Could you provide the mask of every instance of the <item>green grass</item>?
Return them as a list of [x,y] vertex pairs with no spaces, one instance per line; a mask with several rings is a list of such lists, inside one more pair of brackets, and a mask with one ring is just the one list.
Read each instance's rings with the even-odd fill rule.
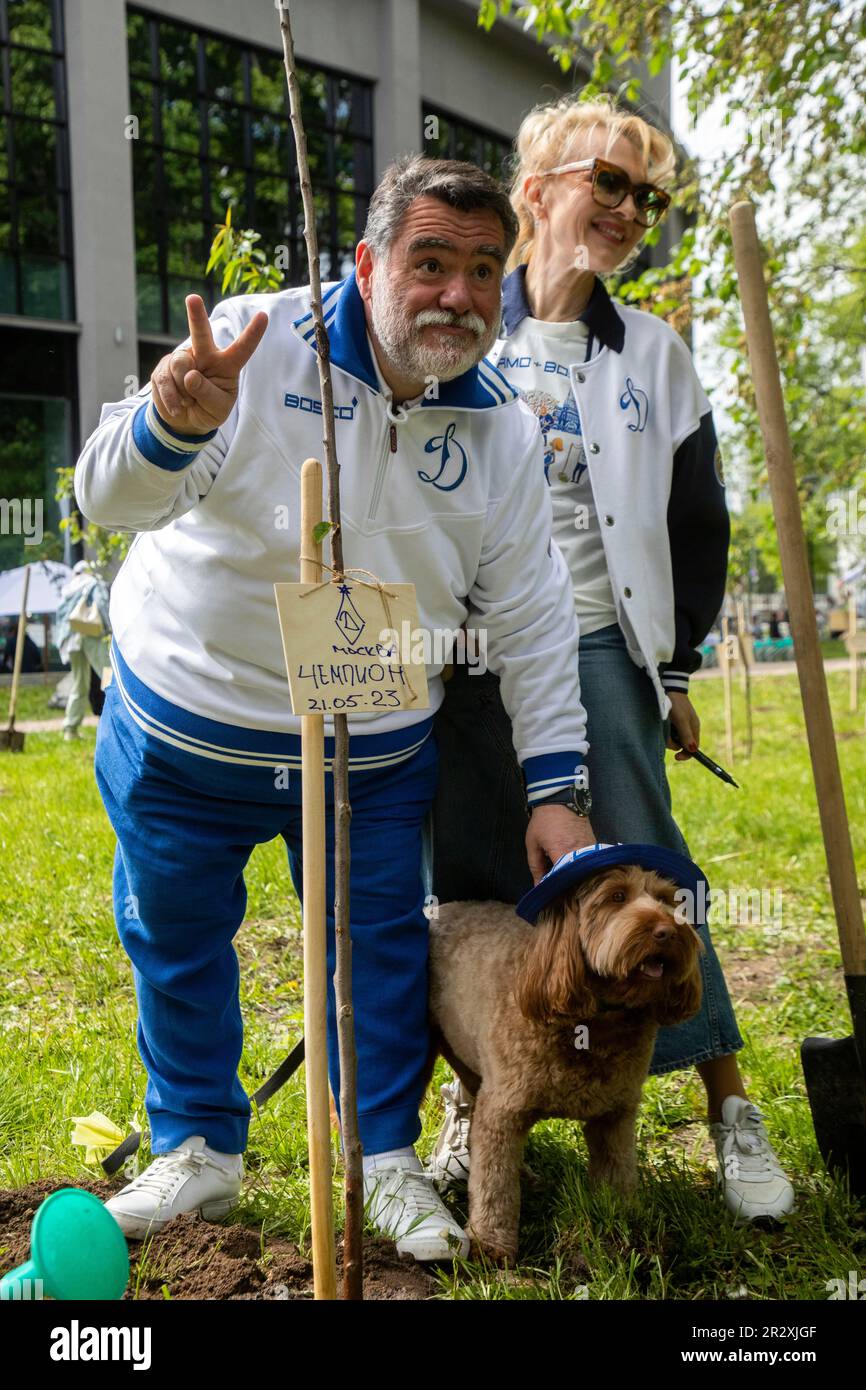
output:
[[[56,682],[52,680],[52,684],[47,686],[43,684],[19,686],[16,711],[16,721],[35,720],[62,719],[63,709],[49,709],[48,702],[56,687]],[[0,727],[5,727],[8,721],[8,713],[11,688],[7,685],[0,687]],[[88,706],[87,714],[91,713]]]
[[[467,1265],[440,1276],[440,1296],[453,1299],[708,1298],[826,1298],[825,1282],[866,1264],[865,1216],[825,1174],[816,1147],[797,1054],[802,1037],[819,1031],[842,1037],[850,1031],[796,678],[758,676],[753,687],[755,741],[752,758],[735,762],[738,793],[693,764],[669,763],[675,810],[695,856],[718,889],[782,890],[782,918],[765,923],[720,921],[712,928],[747,1046],[739,1056],[750,1093],[763,1109],[772,1139],[797,1188],[798,1208],[782,1231],[763,1232],[730,1224],[716,1194],[700,1083],[693,1070],[647,1080],[640,1120],[641,1194],[633,1211],[585,1187],[585,1150],[578,1126],[563,1121],[540,1124],[529,1139],[527,1159],[541,1182],[524,1190],[520,1270],[506,1277],[494,1269]],[[70,1143],[71,1117],[102,1109],[125,1131],[132,1120],[144,1125],[144,1075],[135,1046],[135,1004],[130,967],[116,935],[110,903],[114,840],[93,781],[94,730],[86,730],[80,744],[63,745],[57,733],[29,734],[23,756],[0,753],[0,852],[4,868],[0,902],[0,1026],[4,1058],[0,1088],[0,1186],[18,1186],[48,1175],[80,1180],[100,1175]],[[248,869],[249,915],[238,938],[246,1035],[241,1078],[251,1092],[283,1057],[302,1027],[299,914],[280,841],[255,850]],[[302,1073],[252,1120],[244,1195],[236,1219],[309,1244],[309,1214]],[[861,880],[866,872],[866,739],[863,714],[849,715],[847,673],[829,674],[852,832]],[[721,682],[694,683],[705,748],[725,762]],[[423,1154],[431,1147],[442,1113],[435,1084],[424,1109]],[[40,718],[47,696],[38,687],[26,690],[22,717]],[[738,728],[744,728],[739,688],[734,691]],[[436,1082],[448,1075],[440,1062]]]

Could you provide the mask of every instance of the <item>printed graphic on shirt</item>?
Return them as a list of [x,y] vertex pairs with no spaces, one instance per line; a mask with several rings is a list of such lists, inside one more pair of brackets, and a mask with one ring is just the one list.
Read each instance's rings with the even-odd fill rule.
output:
[[[585,452],[577,391],[571,384],[571,364],[587,360],[588,330],[584,324],[548,325],[552,332],[541,331],[525,319],[517,335],[505,343],[497,364],[537,418],[542,434],[545,478],[549,488],[552,518],[552,538],[570,573],[581,633],[588,634],[618,622],[599,516],[596,509],[593,489],[594,469],[601,476],[604,463]],[[633,406],[629,418],[638,418]]]
[[464,481],[468,466],[467,454],[461,443],[455,437],[456,423],[452,421],[441,435],[432,436],[424,445],[425,453],[433,455],[438,465],[438,471],[432,474],[422,470],[417,470],[419,479],[442,491],[453,491]]
[[629,413],[628,429],[633,432],[643,432],[647,424],[649,413],[649,399],[646,392],[634,383],[631,377],[627,377],[624,390],[619,399],[620,408]]
[[560,403],[555,397],[541,390],[521,391],[521,397],[538,418],[544,441],[544,465],[546,482],[551,483],[550,468],[554,467],[554,476],[561,482],[580,483],[587,468],[582,438],[580,420],[573,393],[569,390],[565,400]]
[[[320,399],[293,392],[285,392],[283,400],[286,408],[296,409],[316,415],[321,416],[322,412],[322,404]],[[355,410],[358,404],[358,398],[354,395],[349,405],[334,404],[334,414],[335,420],[354,420]]]

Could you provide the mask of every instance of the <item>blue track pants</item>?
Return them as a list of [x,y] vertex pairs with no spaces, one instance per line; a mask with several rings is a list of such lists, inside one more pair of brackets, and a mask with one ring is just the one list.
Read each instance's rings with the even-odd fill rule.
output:
[[[114,681],[108,690],[97,741],[96,774],[101,795],[118,840],[114,873],[114,902],[118,935],[132,963],[139,1010],[138,1046],[148,1077],[146,1101],[154,1153],[167,1152],[195,1133],[217,1150],[234,1153],[245,1150],[251,1106],[237,1074],[243,1043],[238,960],[232,943],[247,908],[244,870],[254,846],[282,836],[287,844],[290,871],[300,897],[302,884],[301,773],[290,772],[288,786],[276,786],[278,767],[235,767],[169,745],[141,728]],[[350,771],[351,823],[351,921],[360,1136],[366,1154],[407,1146],[417,1138],[428,1051],[427,1000],[428,931],[421,874],[422,828],[436,788],[437,748],[432,733],[407,759],[370,770]],[[329,1068],[333,1095],[340,1096],[333,989],[329,983]],[[333,790],[327,773],[327,903],[333,904]],[[334,971],[334,922],[328,915],[329,982]]]

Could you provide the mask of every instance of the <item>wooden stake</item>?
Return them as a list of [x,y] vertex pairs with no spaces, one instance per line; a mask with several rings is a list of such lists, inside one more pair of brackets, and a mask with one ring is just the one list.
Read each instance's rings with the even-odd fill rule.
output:
[[753,658],[753,649],[751,633],[746,630],[745,606],[742,599],[737,599],[738,648],[742,665],[742,685],[746,711],[746,758],[751,758],[753,743],[753,729],[751,695],[751,669]]
[[[326,842],[324,764],[324,715],[316,714],[301,716],[304,994],[304,1029],[312,1242],[315,1299],[336,1300],[336,1271],[333,1218],[327,1034]],[[322,469],[319,460],[307,459],[301,471],[301,534],[303,541],[299,576],[302,582],[318,583],[321,576],[321,543],[313,545],[313,529],[322,519]]]
[[[343,1298],[360,1299],[363,1295],[363,1173],[357,1113],[357,1064],[351,982],[351,951],[349,897],[350,850],[349,832],[351,813],[348,786],[348,728],[346,715],[334,714],[333,790],[335,813],[335,903],[336,963],[335,988],[340,1074],[340,1113],[345,1179],[346,1214],[343,1253]],[[304,235],[308,255],[312,313],[314,322],[322,406],[323,438],[328,486],[328,519],[333,577],[342,575],[344,565],[340,519],[339,466],[337,458],[329,341],[324,323],[314,202],[288,6],[280,0],[279,15],[298,169],[305,218]]]
[[[743,639],[745,622],[743,600],[738,598],[736,602],[737,646],[741,659],[744,649]],[[743,668],[741,672],[741,683],[744,695],[746,690],[745,667],[745,661],[743,661]]]
[[739,202],[731,210],[730,221],[750,363],[763,439],[796,660],[817,799],[844,967],[847,975],[866,976],[866,940],[857,874],[853,855],[827,685],[818,636],[807,551],[770,314],[754,208],[750,201]]
[[727,762],[732,765],[734,760],[732,697],[732,679],[731,672],[732,658],[731,641],[729,633],[729,618],[725,615],[722,620],[722,632],[721,659],[723,679],[726,746]]
[[849,621],[847,637],[848,649],[850,655],[849,702],[849,709],[852,713],[857,711],[858,705],[858,664],[859,656],[857,646],[857,617],[856,594],[852,584],[849,594]]

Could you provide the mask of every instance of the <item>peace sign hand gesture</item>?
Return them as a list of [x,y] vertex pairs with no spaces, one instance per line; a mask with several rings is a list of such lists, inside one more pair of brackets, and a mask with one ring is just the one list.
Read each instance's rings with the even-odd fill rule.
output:
[[252,356],[267,328],[269,315],[260,310],[230,346],[224,349],[217,348],[204,302],[199,295],[189,294],[185,300],[191,339],[191,345],[177,348],[160,360],[150,378],[155,409],[180,434],[206,434],[220,426],[229,417],[237,398],[240,372]]

